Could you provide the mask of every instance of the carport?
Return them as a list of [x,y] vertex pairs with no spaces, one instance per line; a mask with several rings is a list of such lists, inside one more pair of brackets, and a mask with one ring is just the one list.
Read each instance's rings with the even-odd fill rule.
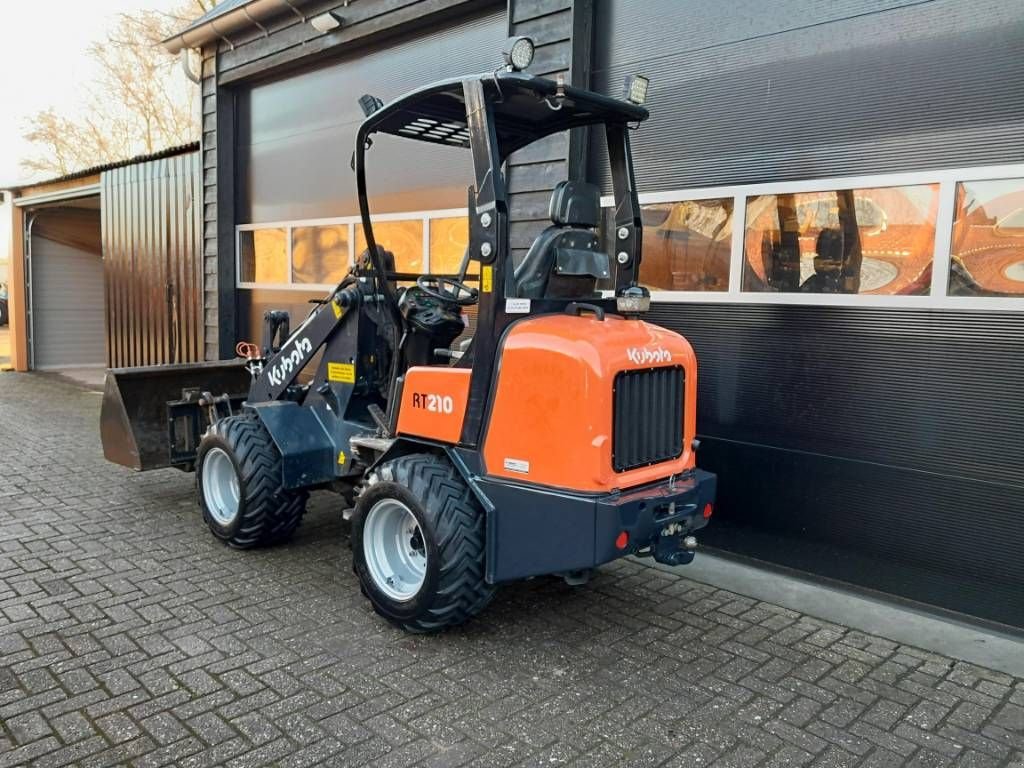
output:
[[12,364],[17,370],[79,370],[105,368],[104,281],[101,236],[99,173],[14,190],[10,274],[10,340]]
[[59,371],[89,383],[100,383],[105,368],[147,364],[186,362],[199,359],[202,341],[202,275],[198,252],[199,174],[197,146],[191,145],[86,170],[56,179],[12,190],[12,241],[9,251],[10,291],[10,358],[15,370]]

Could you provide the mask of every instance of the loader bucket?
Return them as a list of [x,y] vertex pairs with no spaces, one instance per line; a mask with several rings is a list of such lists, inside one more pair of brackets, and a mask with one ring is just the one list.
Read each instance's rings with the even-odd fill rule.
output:
[[235,395],[248,393],[250,378],[244,360],[239,360],[112,369],[107,372],[100,418],[100,429],[105,459],[141,471],[146,471],[171,466],[167,403],[182,399],[183,389],[198,389],[216,395],[226,394]]

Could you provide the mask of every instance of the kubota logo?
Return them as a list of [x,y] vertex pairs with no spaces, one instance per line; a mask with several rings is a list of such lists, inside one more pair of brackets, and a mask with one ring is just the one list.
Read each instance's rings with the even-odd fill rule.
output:
[[282,352],[279,361],[268,370],[268,379],[273,386],[280,386],[291,373],[305,364],[307,355],[312,352],[313,346],[306,336],[295,341],[290,350],[286,346]]
[[635,365],[642,365],[654,363],[670,362],[672,358],[671,352],[661,347],[653,349],[645,348],[634,348],[626,349],[627,358]]

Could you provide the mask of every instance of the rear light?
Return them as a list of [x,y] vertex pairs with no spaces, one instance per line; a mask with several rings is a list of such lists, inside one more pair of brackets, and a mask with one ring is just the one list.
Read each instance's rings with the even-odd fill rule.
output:
[[627,531],[622,531],[617,537],[615,541],[615,545],[617,549],[622,550],[626,548],[629,542],[629,537]]
[[703,511],[703,515],[704,519],[708,519],[712,516],[713,512],[713,506],[710,502],[705,505]]

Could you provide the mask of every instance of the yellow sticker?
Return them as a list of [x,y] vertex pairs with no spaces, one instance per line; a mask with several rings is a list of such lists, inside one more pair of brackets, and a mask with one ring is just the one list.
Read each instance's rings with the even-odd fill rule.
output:
[[355,383],[355,368],[354,364],[329,362],[327,368],[328,380],[333,382],[348,383],[352,384]]
[[336,319],[340,319],[343,313],[342,307],[340,305],[337,301],[332,301],[332,306]]
[[493,266],[482,266],[481,279],[481,290],[486,293],[490,293],[492,290],[493,276]]
[[343,450],[339,452],[337,463],[340,465],[345,465],[347,458],[345,453]]

